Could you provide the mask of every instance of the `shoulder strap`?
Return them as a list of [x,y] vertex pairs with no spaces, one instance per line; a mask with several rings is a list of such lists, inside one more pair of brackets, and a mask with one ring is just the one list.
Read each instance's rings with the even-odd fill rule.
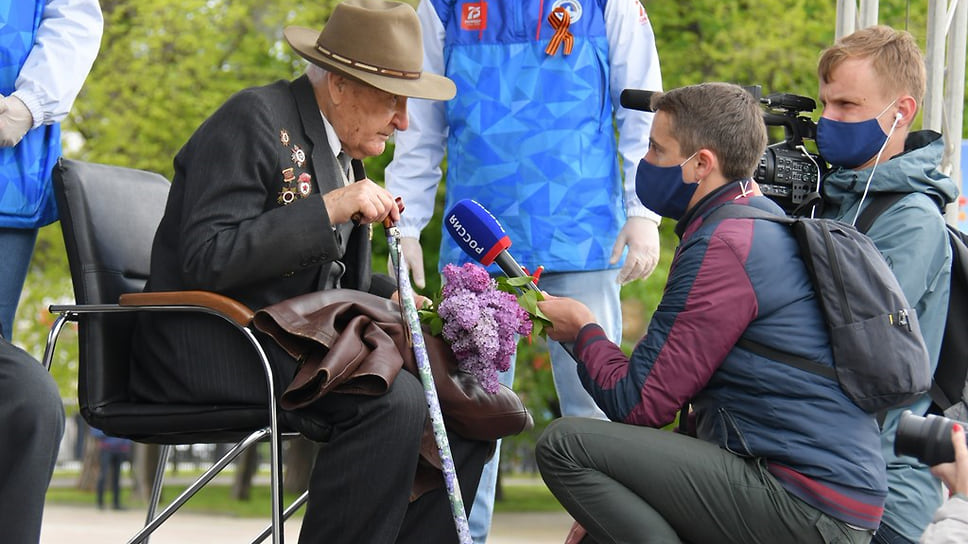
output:
[[760,343],[741,337],[735,345],[746,350],[774,361],[780,362],[799,369],[808,372],[832,379],[837,380],[836,370],[832,367],[824,365],[806,358],[770,347]]
[[[806,358],[762,344],[742,336],[737,342],[736,346],[774,361],[780,362],[807,372],[837,380],[836,370],[834,368]],[[797,223],[800,219],[777,215],[749,205],[725,204],[712,212],[706,220],[733,218],[743,218],[764,219],[778,223],[790,225]]]
[[871,193],[865,199],[865,206],[855,224],[855,228],[860,232],[866,234],[869,229],[880,215],[890,207],[909,193],[888,192],[886,193]]

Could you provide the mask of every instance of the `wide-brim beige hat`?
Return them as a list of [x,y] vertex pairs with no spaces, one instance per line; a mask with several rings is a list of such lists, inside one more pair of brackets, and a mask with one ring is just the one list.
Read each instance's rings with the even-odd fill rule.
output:
[[353,78],[395,95],[438,100],[449,100],[456,95],[456,86],[449,78],[422,71],[423,55],[421,28],[415,11],[409,5],[378,0],[356,0],[337,5],[325,27],[318,33],[310,28],[292,26],[285,28],[284,35],[290,46],[300,55],[309,61],[328,70]]

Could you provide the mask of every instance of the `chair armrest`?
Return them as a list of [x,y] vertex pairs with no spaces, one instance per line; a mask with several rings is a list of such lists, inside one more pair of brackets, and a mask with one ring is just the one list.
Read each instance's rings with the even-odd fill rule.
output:
[[230,318],[240,326],[245,327],[250,324],[255,313],[242,303],[214,292],[194,290],[192,291],[181,291],[130,293],[122,294],[119,298],[119,306],[197,306],[211,309],[219,312]]

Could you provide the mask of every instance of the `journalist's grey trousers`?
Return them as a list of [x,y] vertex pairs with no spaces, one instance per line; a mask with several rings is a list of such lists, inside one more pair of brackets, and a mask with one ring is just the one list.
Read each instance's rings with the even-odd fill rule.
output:
[[584,542],[611,543],[726,543],[749,544],[804,543],[863,544],[869,542],[872,532],[853,529],[813,508],[785,491],[759,460],[739,457],[707,442],[668,431],[583,418],[562,418],[552,423],[539,439],[536,453],[541,474],[550,489],[567,510],[590,533]]

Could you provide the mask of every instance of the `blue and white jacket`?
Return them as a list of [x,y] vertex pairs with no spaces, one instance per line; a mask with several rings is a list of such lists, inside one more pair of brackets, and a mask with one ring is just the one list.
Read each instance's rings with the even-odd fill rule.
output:
[[[616,267],[609,263],[611,248],[628,215],[659,218],[643,207],[634,193],[634,171],[647,146],[652,114],[617,107],[623,88],[661,89],[661,78],[652,28],[638,0],[541,0],[489,1],[423,0],[417,10],[423,27],[424,70],[447,75],[457,84],[457,96],[449,102],[409,101],[410,129],[397,134],[394,159],[385,172],[389,191],[402,196],[407,208],[400,221],[401,233],[415,238],[431,218],[445,150],[447,155],[446,209],[465,197],[477,200],[501,222],[514,244],[516,260],[531,270],[542,264],[548,271],[598,270]],[[555,34],[547,16],[559,5],[571,14],[569,30],[574,38],[573,50],[566,56],[560,48],[550,55],[545,51]],[[467,262],[467,258],[448,236],[443,237],[440,264]],[[624,188],[617,158],[613,111],[619,132],[618,151],[622,153],[626,175]]]
[[92,65],[98,50],[104,21],[97,0],[15,0],[0,8],[0,36],[4,45],[0,48],[0,93],[5,97],[12,95],[23,101],[33,118],[33,126],[15,147],[0,147],[0,227],[30,229],[49,224],[58,218],[49,174],[61,153],[60,122],[68,113]]

